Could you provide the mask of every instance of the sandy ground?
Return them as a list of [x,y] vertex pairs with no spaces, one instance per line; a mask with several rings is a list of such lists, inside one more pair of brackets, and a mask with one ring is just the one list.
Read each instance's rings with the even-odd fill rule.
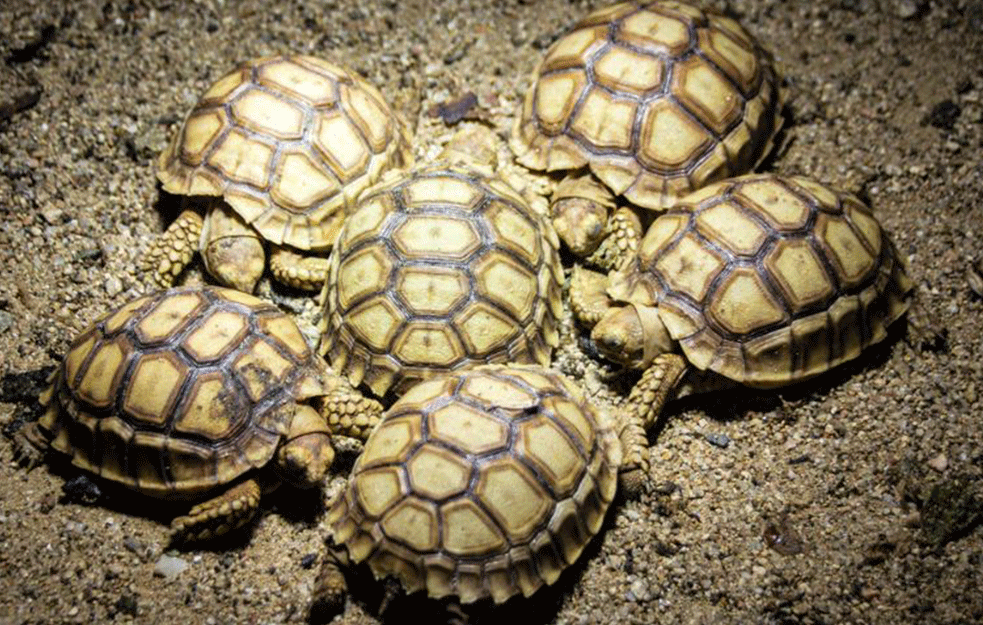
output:
[[[982,300],[971,291],[966,269],[983,258],[983,1],[860,0],[849,2],[737,0],[723,4],[776,53],[793,95],[785,149],[766,166],[778,172],[807,174],[866,196],[909,260],[921,302],[947,339],[925,349],[895,338],[831,378],[780,393],[707,396],[671,406],[653,441],[658,489],[636,501],[619,501],[584,559],[549,590],[500,610],[478,609],[477,620],[567,623],[983,623],[983,532],[979,528],[983,443]],[[0,602],[0,623],[123,622],[267,623],[304,621],[323,534],[320,495],[282,491],[266,500],[260,521],[241,539],[181,552],[168,548],[170,511],[123,498],[87,505],[62,491],[71,471],[43,468],[28,473],[14,464],[9,433],[36,412],[32,402],[41,380],[82,326],[106,308],[127,301],[143,288],[135,270],[139,256],[174,213],[159,204],[153,161],[178,122],[208,84],[246,57],[281,52],[306,52],[350,65],[379,86],[416,127],[418,156],[451,130],[429,113],[433,106],[474,91],[480,118],[505,134],[531,68],[546,46],[596,3],[583,1],[497,2],[286,2],[156,1],[45,3],[27,0],[0,4],[0,328],[0,428]],[[618,399],[601,381],[612,370],[582,357],[570,323],[557,361],[601,398]],[[376,623],[375,584],[358,586],[341,622]],[[411,621],[433,605],[411,601],[387,612],[387,622]],[[261,292],[309,318],[314,304],[264,286]],[[338,463],[326,492],[337,491],[354,457],[350,451]]]

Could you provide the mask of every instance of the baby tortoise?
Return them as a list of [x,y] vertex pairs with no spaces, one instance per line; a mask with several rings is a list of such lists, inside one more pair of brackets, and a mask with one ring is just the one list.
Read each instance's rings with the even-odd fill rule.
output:
[[18,453],[31,467],[39,463],[48,449],[69,456],[76,467],[160,500],[200,501],[171,524],[177,536],[184,539],[205,539],[243,525],[256,513],[261,493],[277,486],[282,481],[304,488],[319,486],[334,456],[325,414],[335,419],[357,420],[367,426],[383,413],[377,402],[359,396],[310,349],[293,321],[273,305],[236,290],[211,287],[170,289],[141,297],[102,317],[75,339],[40,400],[47,408],[40,420],[29,424],[17,434]]
[[346,487],[328,511],[329,548],[313,594],[316,608],[336,613],[342,609],[347,591],[343,569],[365,561],[377,579],[395,578],[407,593],[422,591],[432,598],[447,598],[466,604],[487,598],[498,604],[520,594],[528,597],[544,585],[552,585],[564,569],[573,564],[598,530],[616,493],[623,446],[616,422],[604,411],[592,405],[567,377],[536,365],[487,365],[421,382],[404,394],[388,411],[367,442]]
[[167,192],[187,197],[184,210],[144,257],[144,264],[158,286],[169,287],[198,250],[208,272],[222,284],[251,293],[267,265],[263,242],[270,244],[270,273],[281,283],[307,290],[321,289],[327,272],[327,260],[314,255],[329,250],[345,216],[358,194],[376,181],[385,170],[411,163],[410,137],[402,121],[373,86],[346,68],[309,56],[293,55],[261,58],[248,61],[209,87],[159,159],[158,177]]
[[[405,172],[393,172],[363,197],[344,224],[330,259],[330,275],[323,291],[322,350],[334,368],[356,386],[364,383],[375,395],[398,394],[417,381],[444,372],[480,364],[512,362],[548,364],[558,341],[558,319],[562,312],[561,287],[563,276],[558,254],[559,241],[549,223],[508,184],[490,169],[459,155],[451,165],[446,160]],[[465,146],[452,144],[450,152]]]
[[859,356],[864,349],[885,339],[888,327],[909,310],[914,290],[904,262],[870,210],[857,197],[799,176],[747,175],[713,184],[687,196],[652,223],[637,253],[625,267],[611,275],[606,294],[596,290],[605,280],[579,269],[571,287],[571,305],[578,317],[592,328],[591,338],[604,357],[646,371],[629,396],[629,409],[650,424],[690,370],[692,392],[717,387],[725,380],[757,388],[779,387],[806,380]]
[[640,217],[624,206],[613,213],[618,195],[637,207],[660,210],[672,205],[681,196],[714,181],[751,171],[769,151],[771,141],[781,125],[782,91],[770,54],[734,19],[691,2],[662,0],[654,2],[623,2],[591,13],[551,46],[532,75],[532,83],[512,133],[511,146],[521,164],[535,170],[569,172],[552,197],[553,221],[559,235],[574,253],[609,268],[635,249],[642,232]]

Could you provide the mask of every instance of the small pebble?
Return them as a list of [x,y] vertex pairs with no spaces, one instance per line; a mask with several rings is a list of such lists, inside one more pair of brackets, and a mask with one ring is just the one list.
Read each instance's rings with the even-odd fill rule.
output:
[[708,433],[703,436],[707,442],[719,448],[725,449],[730,446],[731,440],[727,435],[719,433]]
[[130,551],[137,554],[141,554],[144,548],[144,547],[140,542],[135,539],[131,537],[126,537],[123,542],[125,548]]
[[122,593],[115,604],[115,608],[120,612],[132,616],[136,616],[138,613],[138,598],[136,594]]
[[944,472],[948,466],[948,459],[944,453],[940,453],[940,454],[933,458],[928,461],[927,463],[929,467],[938,472]]
[[642,578],[638,578],[630,584],[629,591],[626,595],[626,598],[630,601],[646,602],[650,600],[651,596],[648,582]]
[[174,579],[188,567],[188,563],[181,558],[167,555],[162,555],[155,565],[153,572],[155,576],[162,577],[169,581]]
[[104,286],[107,296],[114,297],[124,289],[121,280],[115,276],[111,276],[106,279]]
[[926,123],[930,124],[931,126],[945,130],[953,130],[956,122],[961,112],[961,107],[950,99],[946,99],[936,104],[931,111],[925,118]]
[[895,3],[895,12],[897,16],[902,19],[910,19],[916,16],[919,10],[918,3],[914,0],[897,0]]
[[6,332],[8,330],[12,327],[15,321],[15,317],[10,313],[6,311],[0,311],[0,333]]

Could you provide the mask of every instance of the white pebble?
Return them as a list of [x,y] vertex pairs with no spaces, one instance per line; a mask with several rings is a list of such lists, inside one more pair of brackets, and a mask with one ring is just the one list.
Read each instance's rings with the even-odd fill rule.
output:
[[155,576],[162,577],[169,581],[174,579],[188,567],[188,563],[184,560],[175,556],[162,555],[155,565],[153,572]]

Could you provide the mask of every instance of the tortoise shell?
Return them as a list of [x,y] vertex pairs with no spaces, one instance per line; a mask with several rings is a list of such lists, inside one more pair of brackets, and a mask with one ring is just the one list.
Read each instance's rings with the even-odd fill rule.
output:
[[552,227],[505,182],[485,172],[457,166],[430,166],[408,173],[394,173],[362,199],[343,226],[330,259],[330,273],[322,295],[324,305],[322,350],[336,371],[347,376],[353,385],[364,383],[380,398],[390,389],[397,393],[417,381],[441,372],[484,363],[510,362],[547,364],[558,341],[557,321],[563,309],[560,292],[563,275],[557,251],[558,241]]
[[551,46],[533,74],[533,85],[526,95],[520,117],[516,121],[511,144],[521,164],[536,170],[572,170],[587,166],[613,192],[644,208],[661,209],[671,205],[678,197],[711,182],[750,171],[765,154],[781,123],[782,96],[770,56],[740,24],[716,11],[678,0],[650,2],[623,2],[591,13]]
[[76,466],[152,496],[186,499],[232,481],[249,470],[267,465],[294,416],[294,402],[324,393],[323,364],[306,343],[295,323],[275,306],[238,291],[219,288],[177,288],[138,298],[103,317],[76,338],[56,372],[46,400],[58,403],[62,410],[48,410],[42,424],[51,434],[51,448],[70,456]]
[[221,197],[267,241],[304,250],[322,250],[331,247],[347,208],[364,189],[376,181],[385,169],[411,162],[410,139],[404,124],[374,87],[349,69],[309,56],[294,55],[251,59],[213,84],[190,112],[183,125],[159,159],[158,177],[167,192],[181,195]]
[[566,377],[538,366],[491,366],[439,377],[415,385],[392,406],[367,441],[346,488],[327,513],[334,543],[345,547],[356,564],[367,560],[376,577],[395,576],[407,592],[424,590],[432,597],[457,596],[463,604],[491,596],[498,603],[520,593],[528,597],[544,584],[552,584],[566,566],[572,564],[599,529],[616,490],[622,449],[607,414],[594,408]]
[[829,188],[806,178],[764,174],[744,176],[716,183],[687,196],[652,223],[627,271],[615,274],[609,292],[613,299],[658,307],[658,315],[691,364],[700,369],[708,369],[749,386],[770,387],[807,379],[854,358],[866,347],[885,339],[887,327],[909,309],[912,286],[902,259],[868,207],[851,194]]

